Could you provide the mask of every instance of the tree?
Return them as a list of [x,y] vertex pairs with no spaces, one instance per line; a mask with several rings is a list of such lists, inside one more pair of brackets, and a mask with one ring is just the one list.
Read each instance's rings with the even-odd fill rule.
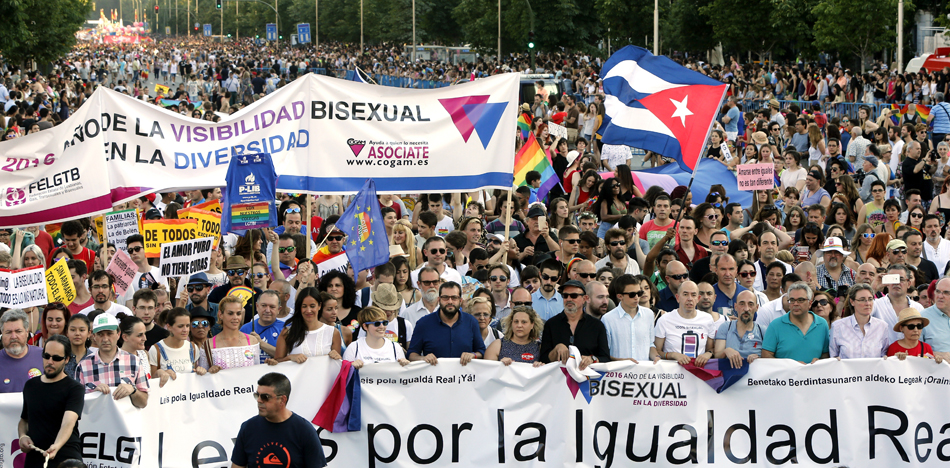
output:
[[778,45],[786,41],[787,37],[784,30],[775,27],[771,16],[774,10],[771,0],[712,0],[709,4],[701,8],[700,12],[710,17],[715,38],[731,50],[746,51],[751,51],[757,54],[760,60],[765,60],[769,53]]
[[[861,0],[821,0],[812,10],[816,18],[814,29],[816,47],[832,50],[847,50],[860,57],[862,73],[864,72],[869,57],[879,50],[894,44],[897,13],[897,0],[880,0],[873,2]],[[909,0],[904,2],[905,11],[914,11],[914,5]]]
[[[654,6],[653,0],[595,0],[595,6],[600,24],[604,30],[605,36],[609,36],[611,40],[611,49],[617,50],[628,44],[637,45],[651,49],[655,38],[653,28]],[[664,7],[668,6],[668,1],[660,2],[660,18],[665,18],[668,10],[664,11]],[[644,43],[639,40],[649,38]]]
[[85,21],[85,17],[92,9],[92,2],[88,0],[3,0],[0,4],[0,50],[5,58],[14,63],[22,63],[31,59],[43,65],[64,56],[76,42],[75,34]]
[[[712,25],[709,17],[701,12],[703,7],[707,6],[711,0],[677,0],[672,3],[669,16],[672,34],[664,41],[675,49],[700,53],[715,48],[718,42],[714,37]],[[664,45],[663,38],[660,45]]]

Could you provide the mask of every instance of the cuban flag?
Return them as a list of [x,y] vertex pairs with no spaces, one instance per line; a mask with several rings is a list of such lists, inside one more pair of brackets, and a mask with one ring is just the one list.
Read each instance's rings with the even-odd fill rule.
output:
[[612,55],[602,69],[606,116],[599,132],[605,144],[625,145],[650,151],[675,159],[684,170],[693,171],[705,148],[711,128],[727,90],[727,85],[678,64],[664,56],[655,56],[644,48],[627,46]]

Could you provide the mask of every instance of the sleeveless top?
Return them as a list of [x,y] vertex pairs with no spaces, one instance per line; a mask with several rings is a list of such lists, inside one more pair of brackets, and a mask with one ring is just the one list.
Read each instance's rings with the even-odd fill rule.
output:
[[212,365],[218,365],[222,370],[233,368],[246,367],[259,364],[260,348],[259,343],[250,344],[249,335],[245,334],[248,344],[245,346],[239,346],[220,348],[216,348],[216,337],[212,337],[212,348],[211,352],[213,361]]
[[525,345],[521,345],[503,338],[501,340],[501,348],[499,354],[499,360],[503,358],[510,358],[513,362],[532,363],[540,360],[540,342],[534,341]]
[[313,357],[327,355],[332,349],[332,342],[334,327],[325,324],[316,330],[308,330],[301,344],[293,348],[289,354],[303,354],[308,357]]

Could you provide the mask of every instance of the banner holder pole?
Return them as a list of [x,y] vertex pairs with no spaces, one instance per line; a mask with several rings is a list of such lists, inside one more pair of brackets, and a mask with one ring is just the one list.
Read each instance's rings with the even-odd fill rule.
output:
[[[504,238],[505,238],[503,247],[505,250],[502,259],[503,264],[507,265],[508,247],[510,232],[510,227],[512,220],[512,210],[505,213],[505,231]],[[510,207],[511,206],[512,200],[512,196],[513,188],[509,187],[507,195],[507,201]]]
[[305,224],[307,228],[306,242],[305,245],[306,258],[309,260],[311,257],[311,222],[311,196],[309,193],[305,195],[305,214],[306,212],[305,220]]

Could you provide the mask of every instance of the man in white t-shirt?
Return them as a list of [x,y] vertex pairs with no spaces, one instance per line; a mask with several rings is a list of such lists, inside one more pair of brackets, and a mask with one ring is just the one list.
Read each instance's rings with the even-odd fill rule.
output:
[[135,234],[127,238],[127,251],[130,257],[137,266],[138,270],[125,294],[118,302],[129,308],[133,307],[132,300],[133,294],[140,289],[153,287],[151,286],[157,283],[161,289],[168,290],[167,280],[160,273],[160,269],[149,264],[145,253],[144,244],[144,237],[139,234]]
[[443,200],[441,194],[428,194],[428,210],[436,216],[437,222],[435,228],[435,234],[441,237],[445,237],[450,232],[454,231],[454,222],[452,217],[446,215],[443,211]]
[[89,289],[93,298],[93,304],[78,313],[86,316],[97,309],[103,310],[111,315],[116,316],[119,312],[123,312],[130,316],[133,315],[129,308],[114,302],[113,283],[113,278],[103,270],[95,270],[89,278]]
[[655,329],[655,346],[662,359],[673,360],[683,364],[688,364],[695,358],[695,366],[702,367],[713,356],[715,325],[710,314],[699,312],[696,307],[699,299],[699,290],[697,284],[691,281],[685,281],[679,288],[676,296],[680,307],[675,311],[663,315],[658,320]]
[[418,276],[420,271],[427,266],[436,269],[439,273],[441,278],[446,282],[455,282],[462,285],[462,278],[458,271],[450,267],[444,263],[446,258],[446,242],[440,237],[437,236],[427,239],[423,247],[423,252],[428,261],[411,273],[412,286],[418,289]]

